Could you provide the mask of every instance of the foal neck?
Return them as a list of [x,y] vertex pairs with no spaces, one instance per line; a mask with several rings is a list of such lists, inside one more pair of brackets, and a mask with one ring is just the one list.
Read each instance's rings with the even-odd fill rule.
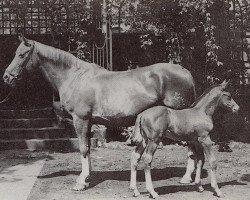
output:
[[215,94],[210,91],[211,92],[207,93],[203,98],[199,99],[201,100],[196,104],[195,108],[201,111],[205,112],[205,114],[212,117],[212,116],[218,107],[220,96],[220,94]]

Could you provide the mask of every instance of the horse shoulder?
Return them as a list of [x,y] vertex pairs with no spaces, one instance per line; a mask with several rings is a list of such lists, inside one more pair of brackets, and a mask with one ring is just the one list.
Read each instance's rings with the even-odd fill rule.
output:
[[71,74],[72,77],[66,81],[64,83],[61,88],[59,93],[60,97],[60,102],[62,106],[62,108],[72,114],[73,113],[81,118],[88,116],[92,109],[94,100],[95,98],[95,93],[89,81],[81,78],[80,74],[74,74],[76,75]]

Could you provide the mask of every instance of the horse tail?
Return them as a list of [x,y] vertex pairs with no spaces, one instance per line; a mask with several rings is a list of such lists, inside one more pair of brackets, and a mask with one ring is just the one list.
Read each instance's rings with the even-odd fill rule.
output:
[[135,125],[132,136],[131,137],[131,141],[136,144],[137,144],[143,141],[143,132],[141,124],[141,121],[142,115],[141,115],[137,117]]

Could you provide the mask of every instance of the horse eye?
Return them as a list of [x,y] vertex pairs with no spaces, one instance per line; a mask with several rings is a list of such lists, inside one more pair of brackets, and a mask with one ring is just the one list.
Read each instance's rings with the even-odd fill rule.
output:
[[27,51],[21,54],[19,54],[20,59],[21,58],[24,58],[25,56],[29,51]]

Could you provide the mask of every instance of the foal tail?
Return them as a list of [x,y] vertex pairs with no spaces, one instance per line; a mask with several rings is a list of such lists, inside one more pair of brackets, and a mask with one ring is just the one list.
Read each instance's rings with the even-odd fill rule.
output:
[[137,144],[143,141],[143,134],[142,136],[143,132],[142,134],[143,129],[142,131],[141,121],[142,115],[140,116],[138,116],[136,120],[135,126],[133,132],[131,136],[131,141],[136,144]]

